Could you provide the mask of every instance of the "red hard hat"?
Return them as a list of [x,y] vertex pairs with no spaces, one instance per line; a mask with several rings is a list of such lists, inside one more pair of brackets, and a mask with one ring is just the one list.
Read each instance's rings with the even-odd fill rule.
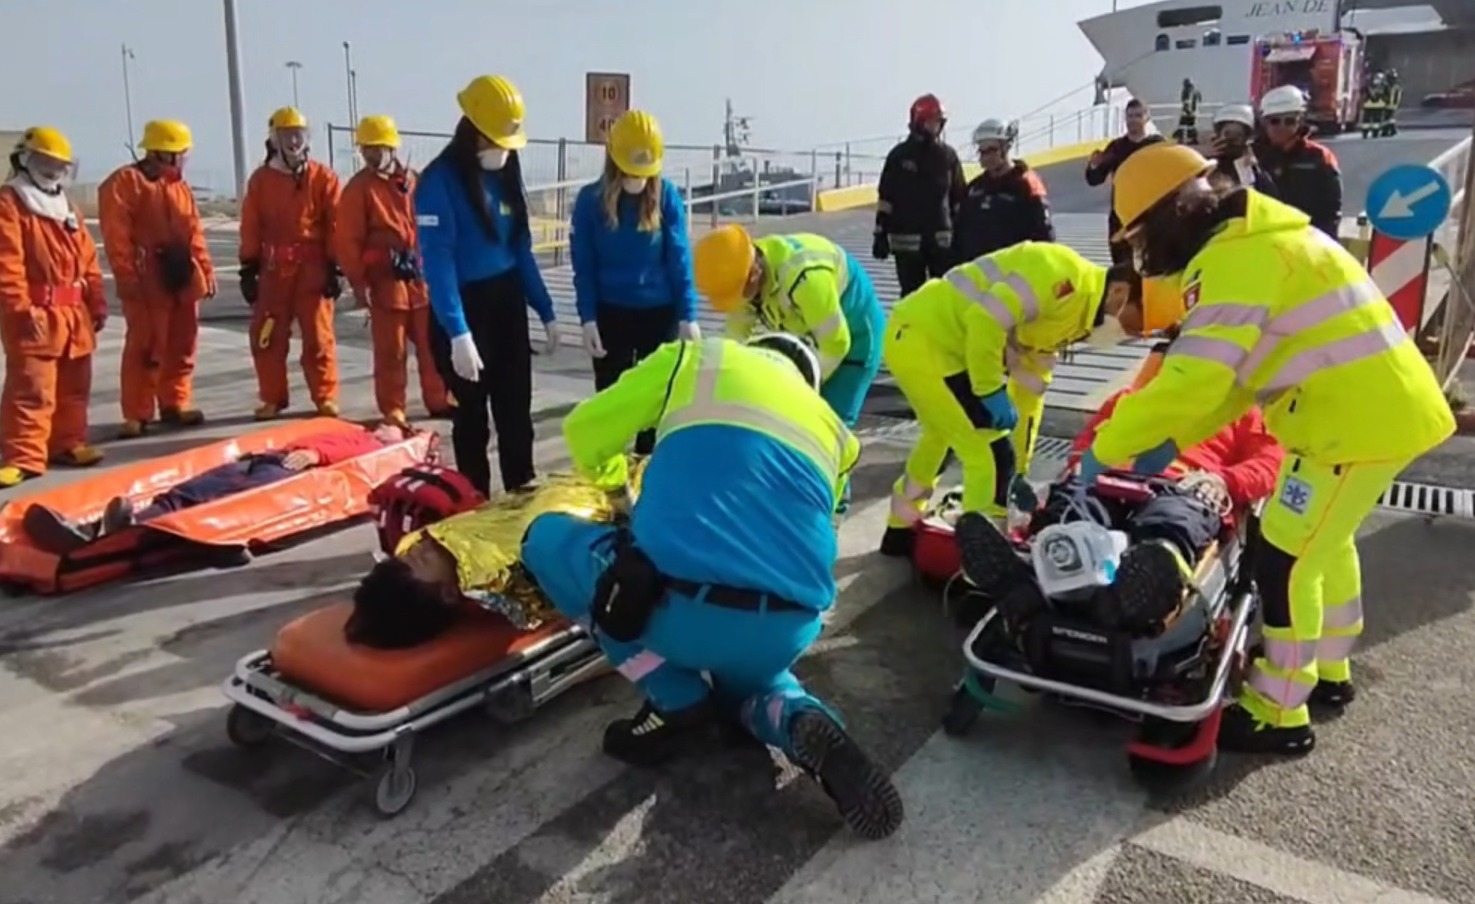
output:
[[914,125],[932,118],[945,119],[946,115],[942,104],[936,95],[928,93],[919,97],[911,104],[909,123]]

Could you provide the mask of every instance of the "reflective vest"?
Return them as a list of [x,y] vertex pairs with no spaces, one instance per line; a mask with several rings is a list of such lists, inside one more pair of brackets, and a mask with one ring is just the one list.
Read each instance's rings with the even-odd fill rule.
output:
[[765,263],[765,277],[757,298],[728,315],[728,331],[733,338],[746,339],[760,327],[765,331],[784,332],[813,339],[819,356],[823,377],[828,377],[846,357],[852,344],[851,330],[869,321],[865,318],[848,317],[843,304],[851,283],[851,261],[847,253],[828,239],[815,234],[760,237],[754,242]]
[[967,368],[974,393],[981,396],[996,390],[1010,377],[1025,391],[1041,396],[1048,386],[1058,350],[1088,336],[1099,312],[1106,281],[1106,269],[1091,262],[1067,246],[1053,243],[1023,242],[956,267],[899,302],[893,312],[893,323],[909,325],[928,339],[948,373]]
[[657,454],[660,442],[677,431],[699,425],[725,425],[753,430],[787,446],[811,462],[828,485],[840,491],[842,479],[859,457],[860,443],[818,393],[814,392],[791,362],[778,353],[748,346],[727,338],[710,338],[697,343],[687,343],[680,363],[670,378],[666,406],[657,427]]
[[1402,460],[1427,452],[1452,434],[1455,421],[1433,372],[1366,271],[1334,240],[1311,227],[1304,213],[1252,191],[1247,212],[1215,235],[1185,269],[1182,282],[1188,313],[1157,377],[1144,388],[1126,397],[1098,433],[1092,450],[1105,465],[1119,465],[1170,438],[1184,449],[1202,441],[1258,403],[1262,407],[1269,431],[1290,453],[1331,464]]

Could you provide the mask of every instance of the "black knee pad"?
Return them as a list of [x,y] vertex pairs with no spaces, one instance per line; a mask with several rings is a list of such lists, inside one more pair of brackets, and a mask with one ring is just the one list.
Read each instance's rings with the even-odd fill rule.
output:
[[1263,539],[1256,551],[1253,565],[1256,583],[1262,603],[1264,623],[1269,627],[1287,628],[1291,626],[1291,611],[1289,595],[1289,586],[1292,570],[1296,562],[1296,557]]

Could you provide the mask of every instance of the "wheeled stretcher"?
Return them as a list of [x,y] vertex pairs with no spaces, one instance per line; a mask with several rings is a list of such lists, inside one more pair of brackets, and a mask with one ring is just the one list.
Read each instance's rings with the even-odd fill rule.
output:
[[[1258,601],[1246,552],[1250,531],[1240,519],[1201,555],[1176,614],[1151,637],[1104,629],[1084,616],[1054,606],[1034,619],[1022,636],[1008,629],[998,606],[988,602],[963,645],[966,673],[955,686],[943,726],[948,735],[965,735],[985,710],[1014,711],[1018,705],[995,695],[1001,681],[1065,704],[1100,710],[1136,723],[1135,735],[1128,745],[1128,763],[1135,777],[1150,787],[1173,786],[1204,775],[1215,766],[1221,709],[1243,673],[1250,632]],[[1116,474],[1118,485],[1129,485],[1138,478]],[[1020,541],[1020,556],[1028,561],[1028,539]]]
[[607,661],[584,629],[560,618],[530,631],[519,631],[502,616],[467,604],[464,618],[443,635],[419,647],[402,650],[376,650],[348,643],[343,630],[353,607],[346,602],[319,609],[288,624],[279,633],[272,648],[243,656],[221,689],[233,704],[227,718],[227,734],[236,745],[252,749],[277,735],[369,779],[375,808],[384,816],[398,815],[412,800],[417,786],[411,760],[415,739],[427,729],[478,706],[503,723],[519,721],[575,685],[607,671]]
[[268,546],[356,519],[368,514],[368,494],[376,484],[411,465],[434,457],[439,437],[426,432],[338,464],[309,469],[287,479],[159,517],[101,537],[63,556],[44,551],[30,542],[22,525],[26,509],[42,504],[76,524],[98,520],[110,498],[121,496],[143,502],[195,476],[246,455],[281,449],[308,436],[363,430],[361,426],[330,417],[284,423],[154,460],[108,469],[88,479],[0,503],[0,586],[11,592],[63,593],[119,579],[153,567],[186,560],[238,565]]

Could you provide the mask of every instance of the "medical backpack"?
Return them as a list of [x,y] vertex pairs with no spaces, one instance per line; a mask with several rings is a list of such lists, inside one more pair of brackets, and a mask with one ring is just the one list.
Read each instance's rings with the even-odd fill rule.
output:
[[393,555],[404,537],[409,533],[484,504],[487,500],[464,475],[450,468],[428,463],[412,465],[374,487],[368,498],[378,535],[380,550],[386,555]]

